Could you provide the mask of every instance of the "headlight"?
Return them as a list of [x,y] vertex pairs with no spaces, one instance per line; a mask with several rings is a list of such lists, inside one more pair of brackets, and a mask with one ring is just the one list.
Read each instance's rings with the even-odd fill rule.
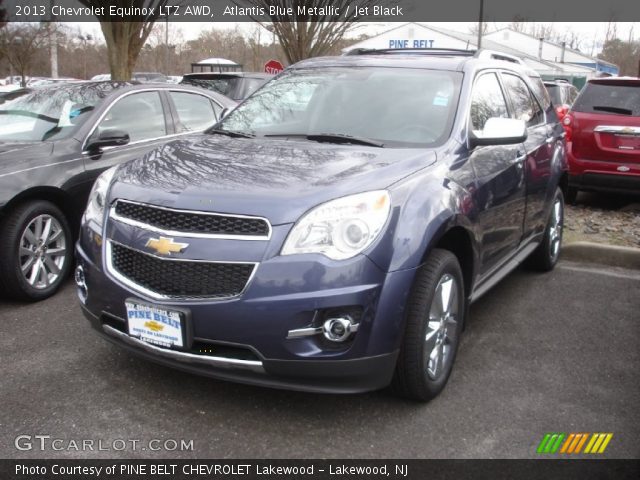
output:
[[306,213],[295,225],[287,238],[281,253],[283,255],[306,253],[321,253],[334,260],[348,259],[365,250],[379,235],[387,220],[390,210],[390,198],[387,191],[379,190],[344,197],[322,204]]
[[93,221],[98,227],[102,227],[107,194],[111,181],[116,171],[117,166],[115,166],[105,171],[96,179],[89,196],[87,207],[85,213],[85,221]]

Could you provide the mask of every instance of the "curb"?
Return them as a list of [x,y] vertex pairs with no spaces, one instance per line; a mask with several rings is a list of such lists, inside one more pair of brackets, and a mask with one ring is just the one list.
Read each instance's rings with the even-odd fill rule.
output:
[[598,264],[640,270],[640,248],[618,246],[606,244],[600,244],[588,242],[574,242],[563,245],[561,252],[561,259],[565,260]]

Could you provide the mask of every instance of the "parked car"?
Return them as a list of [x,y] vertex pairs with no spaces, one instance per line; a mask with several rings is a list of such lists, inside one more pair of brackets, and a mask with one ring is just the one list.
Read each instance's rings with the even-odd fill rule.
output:
[[576,100],[572,108],[562,121],[567,131],[569,170],[569,184],[566,200],[573,203],[579,190],[640,194],[640,78],[618,77],[590,79]]
[[573,85],[566,81],[559,80],[557,81],[545,81],[544,84],[550,96],[552,102],[556,109],[556,112],[560,121],[562,121],[565,115],[570,109],[578,95],[580,91]]
[[[133,72],[131,75],[131,80],[136,82],[145,83],[172,83],[167,76],[161,73],[155,72]],[[92,77],[91,80],[98,81],[111,81],[111,74],[99,74]]]
[[54,293],[72,267],[74,239],[90,188],[98,175],[111,166],[137,157],[177,136],[203,130],[215,123],[222,109],[232,106],[236,103],[213,92],[182,86],[140,85],[106,82],[85,82],[37,88],[26,94],[0,105],[0,276],[0,291],[14,298],[33,300],[43,299]]
[[17,85],[9,85],[5,86],[0,86],[0,105],[8,101],[23,95],[31,91],[29,90],[31,89],[23,88]]
[[470,304],[526,259],[533,268],[551,271],[558,259],[562,239],[563,199],[560,186],[566,183],[565,135],[549,101],[531,92],[545,91],[540,77],[508,61],[484,59],[470,51],[363,51],[360,55],[311,59],[295,64],[244,101],[211,130],[177,139],[139,159],[107,170],[96,180],[83,220],[77,248],[78,265],[75,277],[83,313],[96,331],[112,342],[144,358],[189,372],[252,384],[316,392],[360,392],[392,385],[401,395],[421,400],[431,399],[443,389],[451,371]]
[[78,79],[70,77],[59,77],[57,78],[39,78],[29,81],[27,86],[30,88],[37,88],[54,84],[67,83],[73,83],[82,82],[83,80]]
[[273,74],[257,72],[205,73],[192,73],[184,74],[179,84],[190,85],[212,90],[237,101],[241,101],[250,95],[274,76]]

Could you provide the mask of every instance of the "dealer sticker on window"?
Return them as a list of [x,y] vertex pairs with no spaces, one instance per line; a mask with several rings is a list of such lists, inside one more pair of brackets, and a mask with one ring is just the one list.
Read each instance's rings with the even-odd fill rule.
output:
[[183,341],[182,324],[179,312],[168,310],[147,305],[130,302],[125,302],[129,335],[136,337],[143,341],[164,347],[170,347],[172,346],[183,347]]

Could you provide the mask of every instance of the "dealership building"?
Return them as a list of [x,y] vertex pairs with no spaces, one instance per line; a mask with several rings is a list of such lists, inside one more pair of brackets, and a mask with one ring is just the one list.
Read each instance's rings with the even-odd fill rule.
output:
[[[564,79],[581,88],[588,78],[607,75],[617,75],[619,71],[617,66],[568,47],[507,28],[503,28],[494,32],[486,34],[482,37],[482,47],[518,57],[527,65],[536,71],[546,80]],[[344,53],[356,48],[368,49],[433,48],[472,50],[477,49],[477,35],[460,32],[435,26],[417,23],[407,23],[343,49]]]

